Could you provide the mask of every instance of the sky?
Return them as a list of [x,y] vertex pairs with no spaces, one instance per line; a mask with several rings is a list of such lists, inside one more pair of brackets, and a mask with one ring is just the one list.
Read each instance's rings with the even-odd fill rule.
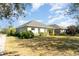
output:
[[[24,10],[25,16],[26,17],[20,16],[19,17],[17,21],[14,17],[13,19],[14,19],[13,25],[15,26],[13,27],[17,27],[32,20],[35,20],[43,23],[47,25],[54,24],[56,24],[60,26],[66,27],[70,25],[76,25],[74,24],[78,21],[77,20],[72,18],[71,16],[67,15],[65,15],[69,8],[69,6],[72,4],[66,3],[32,3],[32,4],[27,6],[25,12]],[[4,20],[0,20],[0,27],[3,28],[10,26],[9,25],[7,20],[5,18]]]

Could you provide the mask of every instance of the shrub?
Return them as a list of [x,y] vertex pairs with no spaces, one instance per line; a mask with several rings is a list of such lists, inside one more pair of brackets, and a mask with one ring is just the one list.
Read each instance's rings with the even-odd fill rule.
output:
[[52,29],[48,29],[49,33],[49,35],[53,35],[53,30]]
[[64,31],[63,33],[61,33],[59,34],[63,36],[67,35]]
[[33,38],[34,37],[34,33],[31,31],[29,31],[30,35],[30,38]]
[[26,39],[30,38],[33,38],[34,36],[33,32],[31,31],[23,31],[25,32],[20,32],[16,34],[16,36],[23,39],[28,38]]
[[76,33],[77,30],[75,26],[68,26],[66,30],[66,32],[69,36],[70,35],[74,36],[77,32]]
[[18,34],[17,32],[17,37],[24,39],[23,38],[23,32],[19,32]]
[[25,31],[27,32],[23,32],[23,37],[26,38],[30,38],[31,35],[29,31]]
[[40,31],[39,36],[47,36],[48,33],[46,32],[41,32]]
[[34,35],[32,31],[28,31],[16,32],[17,31],[13,28],[10,28],[6,30],[6,34],[9,36],[15,36],[22,39],[29,38],[33,38],[34,36]]
[[6,30],[7,35],[10,36],[14,36],[16,32],[16,29],[14,28],[10,28]]
[[41,32],[40,31],[39,36],[44,36],[44,34],[45,33]]
[[79,35],[79,24],[77,27],[77,32]]
[[13,35],[19,37],[20,36],[20,32],[15,32],[15,35]]

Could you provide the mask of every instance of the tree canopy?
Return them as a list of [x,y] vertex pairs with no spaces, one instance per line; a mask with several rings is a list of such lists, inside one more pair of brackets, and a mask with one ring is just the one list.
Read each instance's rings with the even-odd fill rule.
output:
[[21,3],[0,3],[0,19],[6,18],[7,19],[11,19],[12,17],[16,17],[16,18],[20,15],[24,14],[24,12],[23,12],[25,9],[26,5],[30,4],[28,2],[27,4]]
[[68,15],[70,15],[75,14],[72,16],[76,19],[79,19],[79,3],[71,3],[71,5],[69,9]]
[[11,24],[15,21],[13,21],[13,16],[15,19],[19,19],[17,18],[22,15],[22,16],[26,16],[24,15],[25,13],[24,12],[26,9],[27,5],[30,5],[30,3],[0,3],[0,20],[6,19],[7,21],[8,19],[8,23],[9,23],[11,27],[13,25]]

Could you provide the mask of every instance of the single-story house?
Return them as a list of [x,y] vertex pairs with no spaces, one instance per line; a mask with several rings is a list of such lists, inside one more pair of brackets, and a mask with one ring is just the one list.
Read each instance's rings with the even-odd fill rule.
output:
[[39,33],[42,33],[40,32],[44,33],[48,33],[49,36],[49,32],[48,29],[52,29],[53,33],[53,36],[55,34],[59,34],[60,33],[60,29],[61,29],[58,25],[54,24],[55,25],[47,25],[37,21],[33,20],[31,21],[30,21],[26,23],[25,24],[20,26],[21,27],[16,28],[17,33],[18,32],[23,31],[27,31],[25,30],[30,31],[31,31],[35,34],[33,35],[39,35]]
[[66,28],[61,27],[56,24],[52,24],[47,26],[49,27],[47,28],[52,29],[53,35],[56,35],[54,34],[58,35],[66,31]]
[[30,21],[23,25],[18,28],[17,27],[17,31],[26,31],[24,30],[32,31],[35,35],[39,35],[40,32],[44,32],[43,33],[47,32],[47,26],[44,24],[40,22],[33,20],[31,21]]

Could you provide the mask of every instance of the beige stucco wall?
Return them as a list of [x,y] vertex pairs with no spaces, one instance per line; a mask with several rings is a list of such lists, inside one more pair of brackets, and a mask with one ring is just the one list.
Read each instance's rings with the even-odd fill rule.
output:
[[34,28],[34,30],[30,30],[36,35],[38,35],[39,34],[38,29],[39,28]]
[[40,32],[45,32],[45,29],[44,28],[40,28]]
[[43,32],[43,33],[47,32],[47,29],[43,28],[34,28],[34,30],[32,30],[32,27],[27,27],[27,30],[31,30],[35,35],[39,35],[39,32]]
[[40,34],[38,32],[38,28],[34,28],[34,30],[32,30],[32,27],[27,27],[28,32],[29,31],[31,31],[36,35]]
[[27,27],[27,30],[30,31],[31,29],[31,27]]

